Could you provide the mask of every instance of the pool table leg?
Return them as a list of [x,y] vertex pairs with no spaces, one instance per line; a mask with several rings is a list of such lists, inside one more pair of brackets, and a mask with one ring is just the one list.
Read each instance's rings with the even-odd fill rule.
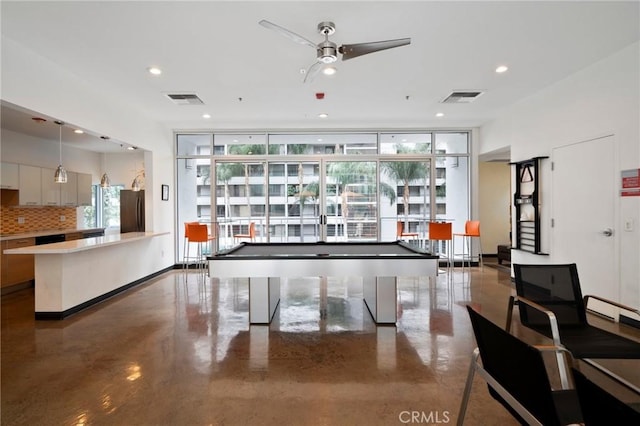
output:
[[276,277],[260,277],[249,279],[249,320],[250,324],[270,324],[280,300],[280,278]]
[[397,319],[397,292],[396,277],[363,277],[363,291],[364,301],[374,321],[378,324],[395,324]]

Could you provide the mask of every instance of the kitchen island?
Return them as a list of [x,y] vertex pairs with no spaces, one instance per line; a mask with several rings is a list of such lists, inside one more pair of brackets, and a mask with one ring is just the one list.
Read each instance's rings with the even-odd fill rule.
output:
[[169,232],[131,232],[133,233],[118,234],[5,250],[3,254],[12,255],[34,254],[35,263],[35,319],[61,319],[99,302],[142,282],[150,277],[163,272],[150,257],[154,257],[153,240],[164,235],[169,235]]
[[[105,229],[101,228],[75,229],[77,228],[57,228],[0,235],[0,244],[2,251],[17,248],[38,245],[84,238],[90,238],[104,235]],[[4,294],[23,289],[32,286],[35,278],[34,261],[34,255],[30,254],[14,255],[11,256],[2,254],[1,258],[0,287],[0,293]]]

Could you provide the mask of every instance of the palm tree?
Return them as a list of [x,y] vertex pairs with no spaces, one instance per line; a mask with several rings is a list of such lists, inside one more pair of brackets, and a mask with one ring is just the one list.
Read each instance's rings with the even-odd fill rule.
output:
[[[408,161],[398,161],[396,162],[385,162],[381,164],[383,172],[391,179],[397,182],[402,182],[403,186],[403,208],[405,219],[405,226],[407,226],[409,210],[409,186],[411,182],[423,179],[428,175],[428,169],[426,163],[422,162]],[[397,153],[407,153],[412,151],[400,148],[399,148]]]
[[[297,194],[298,192],[300,207],[299,205],[300,227],[300,238],[301,242],[304,242],[304,201],[306,197],[302,198],[303,188],[304,183],[303,180],[304,175],[303,172],[303,166],[302,162],[298,162],[298,183]],[[302,154],[306,152],[308,148],[308,144],[290,144],[286,147],[289,154],[297,155]]]
[[[265,146],[258,144],[244,144],[242,145],[233,145],[229,147],[229,153],[233,155],[261,155],[265,153]],[[245,161],[244,166],[245,190],[245,194],[246,198],[249,217],[251,217],[250,191],[249,184],[249,163]]]
[[[373,162],[331,162],[328,166],[327,174],[332,177],[337,187],[336,191],[340,198],[345,236],[347,235],[346,222],[349,212],[348,197],[353,194],[345,190],[349,185],[358,183],[363,185],[366,193],[375,193],[377,189],[376,186],[376,164]],[[379,190],[381,194],[389,198],[391,204],[395,203],[396,196],[395,191],[392,187],[385,183],[381,182]]]
[[[224,182],[225,213],[225,219],[229,220],[230,210],[230,205],[229,182],[233,177],[242,175],[242,164],[238,163],[217,163],[216,170],[215,169],[216,177],[216,182]],[[215,187],[214,192],[215,194]]]

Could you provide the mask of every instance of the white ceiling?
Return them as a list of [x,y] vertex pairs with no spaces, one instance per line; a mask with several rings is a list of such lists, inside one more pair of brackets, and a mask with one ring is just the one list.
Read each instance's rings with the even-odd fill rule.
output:
[[[101,89],[107,99],[127,104],[170,129],[286,129],[427,128],[476,127],[491,120],[511,105],[640,39],[639,2],[596,2],[578,1],[534,2],[434,1],[390,2],[235,1],[165,2],[2,2],[2,35],[65,67],[83,83]],[[311,83],[303,84],[300,69],[309,67],[315,59],[315,52],[257,24],[264,18],[316,42],[323,40],[315,28],[320,21],[335,21],[337,31],[330,37],[337,45],[409,37],[411,45],[337,62],[338,73],[331,77],[320,75]],[[441,100],[454,90],[480,90],[485,93],[471,104],[441,104]],[[29,134],[36,128],[30,117],[21,121],[3,107],[2,127]],[[168,92],[195,92],[206,104],[197,106],[177,106],[163,95]],[[89,132],[90,149],[102,150],[99,137]],[[146,72],[149,66],[160,66],[164,74],[156,77]],[[509,65],[509,71],[499,75],[494,71],[499,64]],[[325,92],[324,100],[316,100],[315,92]],[[330,114],[326,120],[316,117],[320,111]],[[211,119],[202,119],[202,113],[211,113]],[[52,139],[58,140],[56,125]]]

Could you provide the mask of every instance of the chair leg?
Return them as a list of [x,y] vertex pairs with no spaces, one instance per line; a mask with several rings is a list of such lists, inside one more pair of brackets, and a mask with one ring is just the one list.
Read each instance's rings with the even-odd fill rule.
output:
[[507,314],[507,317],[505,329],[508,332],[510,332],[512,322],[513,310],[515,306],[515,298],[512,294],[509,298]]
[[479,355],[479,350],[476,348],[473,353],[466,381],[460,408],[458,415],[457,426],[463,426],[466,412],[476,369],[476,367]]

